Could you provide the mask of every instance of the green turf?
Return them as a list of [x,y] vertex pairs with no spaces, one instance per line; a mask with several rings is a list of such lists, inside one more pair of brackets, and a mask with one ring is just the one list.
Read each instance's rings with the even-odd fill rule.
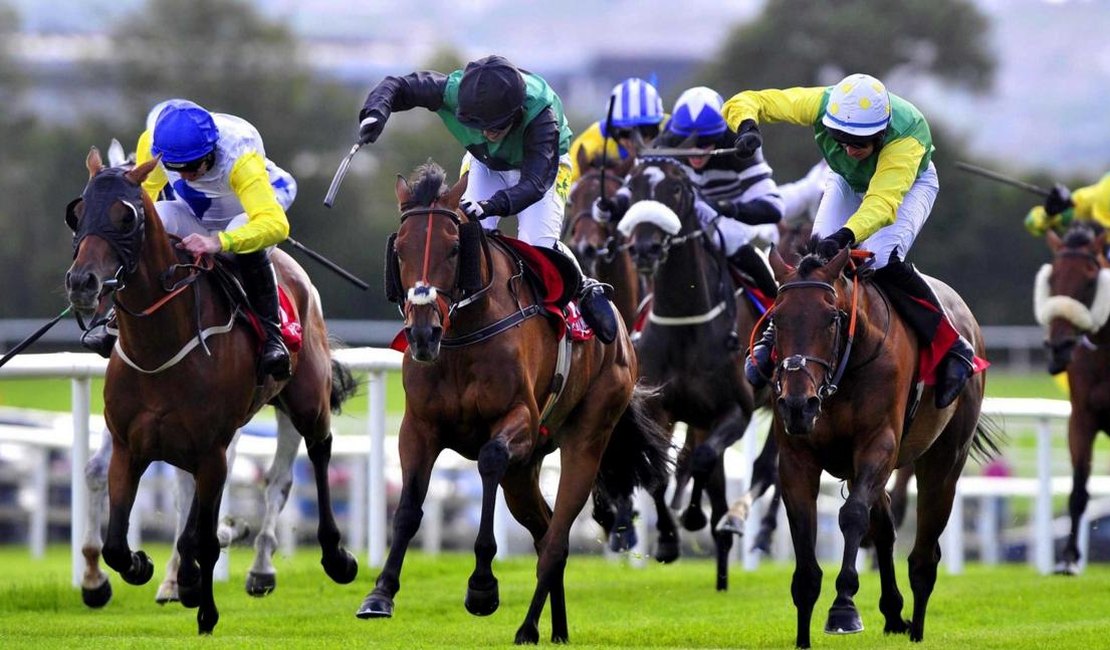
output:
[[[54,546],[44,561],[28,561],[25,547],[0,549],[4,578],[0,583],[0,645],[5,648],[176,648],[180,647],[313,648],[373,647],[392,648],[467,648],[510,647],[534,587],[534,559],[522,557],[494,563],[501,586],[501,608],[489,618],[475,618],[464,611],[462,600],[473,559],[469,554],[448,554],[434,558],[413,552],[406,562],[393,620],[359,620],[353,615],[378,572],[365,568],[353,585],[335,586],[323,575],[315,553],[306,548],[291,558],[277,558],[278,590],[265,599],[251,599],[241,590],[250,549],[232,548],[231,581],[215,586],[221,618],[212,638],[196,639],[195,611],[171,604],[160,608],[153,601],[157,578],[142,587],[129,586],[112,573],[114,599],[104,610],[86,610],[76,589],[69,588],[68,551]],[[637,568],[596,556],[571,556],[566,573],[570,638],[574,648],[792,648],[795,616],[789,593],[792,565],[766,564],[752,574],[733,569],[731,591],[718,594],[710,583],[710,561],[685,559],[674,565]],[[1040,576],[1026,566],[985,567],[969,565],[964,576],[941,575],[929,608],[924,647],[1033,649],[1105,647],[1110,626],[1105,615],[1110,602],[1110,567],[1093,566],[1080,578]],[[835,567],[827,566],[812,628],[814,648],[911,648],[906,636],[884,637],[878,606],[878,575],[864,571],[857,600],[866,631],[846,638],[823,635],[824,618],[834,594]],[[909,617],[911,603],[904,558],[898,558],[898,571]],[[546,610],[540,625],[541,644],[549,646],[550,624]],[[159,570],[169,549],[157,546],[149,549]]]

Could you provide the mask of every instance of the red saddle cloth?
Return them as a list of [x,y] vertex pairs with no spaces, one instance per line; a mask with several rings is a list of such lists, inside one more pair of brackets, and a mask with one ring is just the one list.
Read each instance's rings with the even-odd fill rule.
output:
[[[282,339],[290,353],[296,353],[300,351],[303,341],[303,330],[295,307],[284,288],[279,285],[278,289]],[[265,334],[260,321],[254,312],[249,310],[245,313],[252,328],[258,337],[259,343],[259,349],[261,349],[261,342],[265,340]]]
[[[935,385],[937,380],[936,372],[942,359],[959,335],[946,318],[942,318],[936,334],[930,346],[922,346],[919,350],[919,359],[917,381],[923,382],[927,385]],[[990,362],[976,355],[973,361],[973,374],[980,373],[990,366]]]

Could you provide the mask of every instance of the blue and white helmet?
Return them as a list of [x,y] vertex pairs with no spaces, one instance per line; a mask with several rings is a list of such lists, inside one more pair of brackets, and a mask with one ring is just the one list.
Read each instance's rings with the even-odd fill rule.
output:
[[719,135],[727,130],[728,126],[722,114],[723,98],[715,91],[707,87],[699,86],[687,90],[681,94],[677,101],[666,129],[677,135],[686,137],[693,135],[700,137]]
[[655,87],[643,79],[632,77],[615,86],[612,91],[613,107],[611,124],[615,128],[628,129],[648,125],[658,125],[663,119],[663,103]]

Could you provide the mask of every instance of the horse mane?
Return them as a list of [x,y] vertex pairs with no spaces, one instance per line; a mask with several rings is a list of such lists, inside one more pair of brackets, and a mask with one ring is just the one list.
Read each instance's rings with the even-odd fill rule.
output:
[[430,159],[416,168],[408,180],[412,194],[409,204],[419,206],[430,206],[449,189],[446,184],[446,174],[443,168]]
[[1086,246],[1093,242],[1103,230],[1102,226],[1094,222],[1075,222],[1065,233],[1063,239],[1064,246],[1071,248],[1076,248]]
[[812,236],[809,240],[804,242],[798,247],[797,252],[800,258],[797,265],[797,276],[804,279],[816,270],[825,266],[827,260],[817,253],[817,248],[820,238],[816,236]]

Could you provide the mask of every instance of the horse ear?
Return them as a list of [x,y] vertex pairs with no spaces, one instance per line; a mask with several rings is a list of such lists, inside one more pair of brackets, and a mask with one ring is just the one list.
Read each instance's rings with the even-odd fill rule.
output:
[[[580,146],[576,153],[576,162],[579,173],[580,176],[592,167],[589,156],[585,150],[585,147]],[[607,146],[608,142],[606,141],[605,145]]]
[[468,182],[469,170],[462,175],[460,179],[442,198],[441,203],[452,209],[457,207],[462,197],[466,190]]
[[124,175],[128,180],[137,185],[141,185],[161,160],[161,153],[159,155],[127,172]]
[[840,276],[851,254],[851,249],[848,247],[843,247],[832,259],[828,261],[824,268],[830,272],[830,280],[834,279]]
[[1060,237],[1056,231],[1050,228],[1045,232],[1045,240],[1051,252],[1054,254],[1064,245]]
[[411,201],[412,194],[410,185],[403,175],[398,174],[395,184],[395,194],[399,205],[405,205]]
[[777,246],[772,245],[768,255],[770,265],[774,274],[776,281],[780,283],[784,282],[786,277],[794,271],[794,267],[786,263],[779,253]]
[[636,156],[629,155],[612,166],[613,173],[623,178],[627,176],[636,162]]
[[94,176],[103,169],[103,164],[98,147],[92,146],[86,158],[86,166],[90,174],[90,178]]

